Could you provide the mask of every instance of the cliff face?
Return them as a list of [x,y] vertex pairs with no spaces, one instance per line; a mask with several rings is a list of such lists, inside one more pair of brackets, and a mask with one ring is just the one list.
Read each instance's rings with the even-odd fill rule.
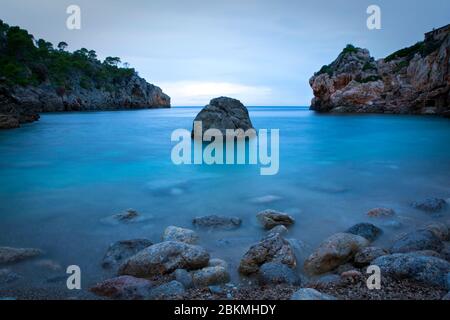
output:
[[135,75],[130,76],[132,77],[120,79],[115,89],[109,91],[95,88],[87,89],[77,86],[66,92],[63,88],[55,87],[49,83],[42,84],[38,86],[15,86],[13,87],[0,84],[0,128],[6,129],[19,127],[21,123],[26,123],[35,121],[39,119],[39,113],[48,112],[75,111],[110,110],[127,109],[150,108],[159,108],[170,107],[170,97],[163,93],[160,88],[148,83],[143,79]]
[[0,20],[0,129],[16,128],[22,123],[32,122],[39,119],[39,113],[46,112],[102,110],[149,108],[170,107],[170,97],[163,93],[160,88],[148,83],[144,79],[139,77],[134,69],[126,67],[119,67],[120,59],[115,57],[108,57],[102,62],[98,60],[95,51],[82,48],[72,53],[64,50],[68,45],[62,41],[55,50],[52,44],[41,39],[37,40],[25,30],[15,27],[11,27]]
[[354,47],[350,45],[346,47],[336,60],[329,65],[325,66],[310,79],[310,84],[315,94],[311,104],[311,109],[319,112],[354,113],[384,113],[407,114],[433,114],[450,116],[450,67],[449,63],[450,49],[450,32],[447,28],[439,37],[428,39],[411,47],[400,50],[385,58],[376,61],[370,55],[368,50]]

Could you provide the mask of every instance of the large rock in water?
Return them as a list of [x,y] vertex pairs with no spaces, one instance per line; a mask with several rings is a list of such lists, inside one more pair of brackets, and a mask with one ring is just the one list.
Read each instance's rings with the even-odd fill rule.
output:
[[411,253],[403,254],[400,253],[396,254],[382,256],[374,260],[372,264],[380,267],[382,274],[390,275],[399,279],[409,278],[426,284],[439,286],[445,288],[447,285],[447,276],[450,271],[450,263],[444,260],[431,256],[426,256],[415,253]]
[[188,269],[186,270],[198,269],[207,266],[210,257],[206,250],[199,246],[187,244],[183,242],[171,241],[167,241],[150,246],[139,252],[127,260],[119,267],[119,275],[129,275],[138,277],[142,277],[167,274],[179,269]]
[[241,129],[245,131],[249,129],[253,129],[253,126],[251,122],[247,108],[238,100],[226,97],[220,97],[211,100],[209,104],[203,108],[194,120],[194,122],[198,121],[202,122],[201,130],[193,125],[192,135],[198,137],[202,137],[204,132],[209,129],[217,129],[221,131],[224,136],[227,129]]
[[366,238],[357,235],[346,233],[337,233],[325,240],[314,253],[309,256],[304,265],[305,271],[310,274],[322,274],[332,270],[340,265],[345,263],[352,259],[356,253],[360,251],[364,247],[368,246],[369,242]]
[[242,274],[247,275],[258,272],[261,265],[268,262],[276,262],[284,264],[291,268],[295,268],[297,263],[294,251],[289,242],[280,235],[275,233],[276,234],[270,234],[264,238],[258,243],[250,247],[250,249],[246,252],[239,265],[239,270]]
[[369,51],[349,45],[339,55],[337,59],[314,74],[310,81],[310,85],[313,90],[314,97],[311,103],[311,109],[320,112],[336,112],[416,114],[438,114],[446,116],[450,116],[450,84],[449,80],[450,36],[450,27],[440,33],[439,38],[430,38],[413,46],[394,53],[384,59],[376,60],[370,56]]
[[264,228],[268,230],[280,225],[286,226],[290,226],[291,225],[295,222],[294,218],[287,214],[282,212],[274,211],[276,210],[267,209],[257,214],[257,218]]

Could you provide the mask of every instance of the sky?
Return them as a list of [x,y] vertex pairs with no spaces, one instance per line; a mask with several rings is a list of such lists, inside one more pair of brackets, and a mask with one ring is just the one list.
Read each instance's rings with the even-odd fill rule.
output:
[[[247,106],[309,106],[312,96],[309,78],[324,65],[331,63],[348,43],[368,49],[375,58],[381,58],[401,48],[409,46],[423,39],[424,32],[450,23],[450,1],[446,0],[327,0],[129,0],[125,1],[111,0],[1,0],[0,19],[11,25],[17,25],[26,29],[37,38],[43,38],[55,44],[61,41],[67,42],[71,51],[84,47],[95,50],[101,60],[107,56],[117,56],[134,68],[148,81],[162,88],[172,99],[172,106],[204,106],[213,98],[224,95],[240,99]],[[81,10],[81,29],[69,30],[66,26],[67,15],[66,10],[69,5],[78,5]],[[366,23],[369,16],[366,11],[369,5],[378,5],[381,10],[381,30],[368,30]]]

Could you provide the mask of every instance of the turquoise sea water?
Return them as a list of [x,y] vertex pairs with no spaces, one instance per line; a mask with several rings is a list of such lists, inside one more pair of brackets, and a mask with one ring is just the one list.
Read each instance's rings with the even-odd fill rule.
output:
[[[169,141],[172,130],[180,128],[191,129],[193,119],[201,108],[184,107],[171,109],[84,113],[44,114],[39,122],[26,125],[19,129],[0,132],[0,246],[35,247],[45,250],[44,258],[53,260],[64,266],[75,264],[81,266],[83,289],[102,278],[111,277],[112,273],[101,269],[100,262],[107,247],[112,241],[144,237],[158,242],[166,226],[173,225],[191,228],[192,217],[214,214],[239,216],[243,221],[242,227],[234,231],[212,232],[199,231],[201,244],[215,257],[227,260],[233,273],[233,280],[237,281],[236,269],[240,258],[247,248],[265,234],[254,218],[258,211],[271,208],[287,212],[296,217],[296,223],[287,237],[299,240],[304,244],[298,254],[300,260],[322,240],[333,233],[344,230],[358,222],[369,221],[365,212],[374,207],[389,207],[397,210],[395,221],[374,221],[386,231],[379,244],[388,243],[396,234],[407,231],[430,220],[430,216],[411,208],[410,202],[430,196],[450,198],[450,120],[431,117],[376,115],[318,115],[299,107],[256,107],[248,109],[256,129],[280,129],[280,172],[274,176],[260,176],[258,166],[223,165],[219,166],[176,166],[170,161],[171,148],[176,144]],[[65,271],[50,271],[32,261],[10,266],[23,278],[6,286],[0,284],[0,295],[24,288],[38,288],[43,291],[60,290],[60,295],[73,296],[65,288],[65,281],[47,280],[63,275]],[[107,217],[132,207],[144,215],[143,222],[123,225],[110,223]],[[279,197],[275,202],[261,204],[254,200],[269,195]],[[450,218],[449,210],[432,219],[442,220]]]

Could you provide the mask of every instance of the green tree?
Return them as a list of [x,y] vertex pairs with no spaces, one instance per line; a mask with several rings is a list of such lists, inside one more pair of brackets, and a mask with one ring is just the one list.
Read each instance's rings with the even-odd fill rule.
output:
[[63,42],[59,42],[59,44],[57,46],[60,51],[64,51],[68,46],[68,44],[66,42],[62,41]]

